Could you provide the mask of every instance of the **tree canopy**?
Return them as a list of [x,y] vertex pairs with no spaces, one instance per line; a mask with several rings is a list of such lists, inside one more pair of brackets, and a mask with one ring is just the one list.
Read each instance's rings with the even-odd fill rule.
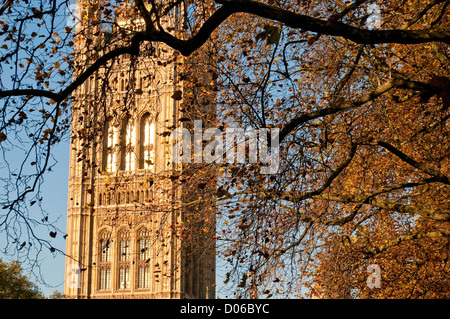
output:
[[23,275],[21,265],[16,261],[9,263],[3,262],[0,258],[0,299],[39,299],[44,298],[36,284],[30,281],[27,276]]

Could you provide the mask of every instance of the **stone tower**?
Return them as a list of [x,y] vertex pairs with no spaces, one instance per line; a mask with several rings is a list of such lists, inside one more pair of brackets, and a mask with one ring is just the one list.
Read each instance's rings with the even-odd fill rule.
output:
[[[191,128],[194,119],[210,120],[214,118],[213,95],[207,93],[200,97],[199,92],[205,92],[213,79],[212,74],[204,66],[207,55],[202,53],[189,58],[182,57],[162,43],[142,44],[139,56],[119,55],[92,74],[73,94],[67,230],[65,297],[70,298],[215,298],[215,277],[214,206],[211,193],[215,186],[214,169],[172,162],[172,141],[170,132],[177,127]],[[131,32],[142,26],[142,21],[118,16],[114,27],[106,31],[94,23],[98,1],[78,6],[81,17],[88,18],[76,27],[77,36],[74,47],[74,80],[97,59],[122,44],[109,42],[119,32]],[[179,30],[182,8],[175,8],[161,23],[169,30]]]

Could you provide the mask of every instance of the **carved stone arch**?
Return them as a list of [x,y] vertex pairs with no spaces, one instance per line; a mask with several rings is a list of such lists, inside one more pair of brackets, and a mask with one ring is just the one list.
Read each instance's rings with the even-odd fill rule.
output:
[[113,231],[112,227],[108,225],[104,225],[98,228],[97,232],[99,239],[103,234],[108,233],[111,235]]
[[124,224],[122,224],[118,226],[115,231],[118,236],[120,233],[124,233],[126,232],[131,233],[131,229],[128,225]]
[[136,227],[136,237],[138,238],[141,236],[150,236],[151,234],[151,229],[148,225],[147,223],[141,223],[137,226]]
[[117,243],[120,244],[120,242],[122,239],[131,240],[131,228],[127,225],[121,225],[116,229],[115,234],[115,236],[117,240]]
[[113,230],[111,226],[109,225],[103,225],[102,227],[101,225],[97,231],[97,234],[98,238],[102,238],[100,237],[107,235],[108,233],[111,238],[113,231]]
[[157,115],[154,110],[152,110],[147,107],[145,107],[137,113],[137,118],[135,118],[139,121],[145,116],[150,116],[152,121],[156,121],[157,119]]

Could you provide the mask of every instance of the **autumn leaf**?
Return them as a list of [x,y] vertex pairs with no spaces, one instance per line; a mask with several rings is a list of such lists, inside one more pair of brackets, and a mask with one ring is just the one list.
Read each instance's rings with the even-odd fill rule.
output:
[[257,34],[256,37],[256,41],[262,40],[266,40],[267,45],[278,44],[279,42],[281,33],[279,28],[274,26],[268,25],[264,25],[264,30]]
[[172,99],[177,100],[181,100],[182,98],[182,91],[178,90],[176,90],[171,97]]

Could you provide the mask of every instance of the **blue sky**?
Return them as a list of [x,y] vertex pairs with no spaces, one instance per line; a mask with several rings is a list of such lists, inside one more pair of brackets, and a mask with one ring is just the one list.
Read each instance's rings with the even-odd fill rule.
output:
[[[63,237],[66,232],[68,189],[69,157],[69,141],[62,141],[54,151],[54,155],[58,163],[50,174],[47,174],[43,185],[44,207],[50,215],[55,219],[59,218],[56,224],[59,229],[65,233],[62,234],[58,233],[56,237],[52,242],[56,248],[65,251],[65,246],[66,242]],[[44,252],[41,267],[42,275],[47,284],[54,287],[48,287],[42,284],[38,285],[46,296],[57,290],[64,293],[64,280],[65,258],[61,253],[52,253],[49,251]]]
[[[38,237],[51,241],[52,246],[58,250],[65,251],[65,241],[63,236],[66,232],[69,155],[69,148],[68,131],[64,140],[53,149],[52,154],[58,163],[52,168],[52,172],[46,172],[41,190],[43,200],[40,208],[38,204],[28,205],[30,217],[38,221],[47,214],[50,221],[55,221],[55,225],[58,229],[56,238],[50,238],[48,227],[32,227]],[[8,262],[18,259],[22,264],[24,274],[28,274],[30,279],[38,284],[42,292],[47,296],[56,290],[63,292],[64,288],[64,277],[65,259],[63,253],[52,253],[46,246],[38,256],[38,263],[40,267],[33,268],[33,273],[41,277],[46,284],[40,282],[37,277],[29,274],[29,265],[24,257],[26,252],[24,248],[19,252],[16,248],[17,244],[9,243],[12,249],[4,252],[6,244],[4,228],[0,232],[0,258]],[[7,164],[12,172],[16,172],[23,160],[27,149],[30,144],[22,144],[19,139],[26,140],[24,137],[33,130],[31,118],[23,128],[18,127],[18,132],[10,131],[6,132],[8,139],[2,146],[2,151],[7,150],[0,159],[0,176],[2,180],[0,191],[1,200],[14,198],[16,191],[14,187],[15,180],[9,176]],[[12,75],[14,71],[13,64],[3,64],[0,73],[2,89],[13,89]],[[59,32],[66,27],[68,10],[62,1],[57,1],[59,10],[55,22],[55,30]],[[36,24],[41,21],[32,18],[23,27],[27,34],[35,33],[42,34],[48,31],[46,25],[39,29]],[[22,9],[22,13],[28,6],[37,6],[37,2],[17,4],[16,10]],[[26,76],[21,83],[22,88],[29,84],[35,87],[32,77]],[[59,57],[41,56],[36,56],[36,61],[46,58],[45,62],[50,64]],[[16,16],[4,14],[2,20],[12,25]],[[34,166],[29,166],[29,161],[27,160],[24,167],[25,174],[33,173]],[[26,230],[22,229],[17,233],[21,240],[28,240]],[[55,82],[60,79],[55,75],[51,84],[54,89],[60,89]],[[24,50],[19,57],[20,62],[30,53]],[[32,199],[33,193],[25,198],[26,204]],[[14,110],[10,103],[7,110],[12,114]],[[41,41],[40,36],[35,36],[33,41]],[[8,225],[10,230],[15,225]],[[3,49],[2,54],[8,51]],[[18,71],[25,72],[23,68]],[[1,102],[0,107],[5,106]]]

